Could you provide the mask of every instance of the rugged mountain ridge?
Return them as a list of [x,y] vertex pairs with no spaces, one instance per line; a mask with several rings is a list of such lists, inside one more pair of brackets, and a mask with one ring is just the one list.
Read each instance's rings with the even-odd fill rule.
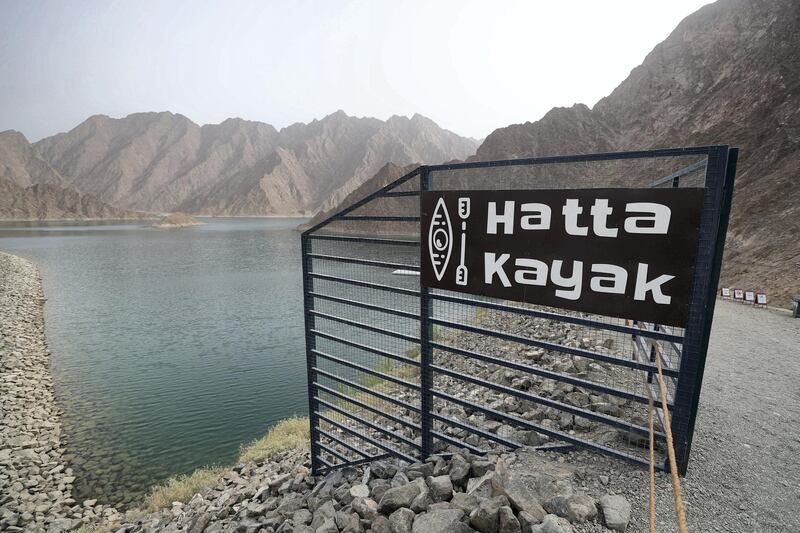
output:
[[[800,294],[800,243],[800,186],[797,180],[797,164],[800,154],[800,70],[796,67],[800,51],[800,3],[790,0],[722,0],[704,7],[682,21],[611,94],[590,108],[583,104],[553,109],[538,121],[501,127],[488,136],[471,159],[476,161],[565,154],[720,144],[741,148],[721,282],[725,285],[766,291],[772,304],[787,307],[793,294]],[[489,182],[485,176],[463,174],[460,185],[471,179],[470,185],[494,188],[504,185],[520,186],[522,180],[546,180],[538,186],[558,186],[584,179],[590,174],[571,173],[565,168],[541,167],[525,175],[512,169],[496,173]],[[618,167],[596,168],[597,186],[621,183]],[[624,169],[647,183],[649,178],[662,176],[657,166]],[[378,202],[367,207],[361,214],[383,209]]]
[[47,163],[21,133],[13,131],[0,132],[0,219],[53,219],[57,218],[72,219],[103,218],[142,218],[144,214],[115,208],[90,195],[82,195],[69,186],[60,174]]
[[152,211],[183,211],[198,214],[225,215],[275,215],[310,214],[335,204],[372,176],[386,163],[407,164],[415,161],[440,162],[473,154],[478,143],[440,128],[432,121],[418,114],[410,118],[394,116],[385,121],[373,118],[356,118],[339,111],[309,124],[297,123],[279,131],[267,124],[232,118],[219,124],[199,126],[183,116],[170,113],[137,113],[121,119],[95,115],[71,131],[38,141],[35,149],[75,188],[119,207]]

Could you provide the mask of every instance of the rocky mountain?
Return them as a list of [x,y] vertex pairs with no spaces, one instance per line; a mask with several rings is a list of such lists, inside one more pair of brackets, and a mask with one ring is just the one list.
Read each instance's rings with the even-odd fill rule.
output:
[[337,203],[390,161],[400,165],[418,161],[434,163],[472,155],[478,143],[440,128],[432,121],[418,114],[410,118],[394,116],[386,120],[351,117],[340,111],[308,124],[297,123],[279,131],[267,124],[232,118],[219,124],[200,126],[183,116],[170,113],[139,113],[120,119],[95,115],[69,132],[44,139],[35,145],[39,153],[75,188],[119,207],[152,211],[183,211],[196,214],[237,215],[311,214]]
[[[540,120],[498,129],[487,137],[471,160],[488,160],[549,155],[718,144],[726,144],[741,148],[722,278],[723,285],[765,290],[774,305],[789,306],[791,294],[800,294],[800,185],[797,179],[797,166],[800,159],[800,37],[800,3],[793,0],[722,0],[704,7],[682,21],[611,94],[590,108],[580,103],[570,108],[554,108]],[[469,177],[471,186],[498,187],[504,183],[519,187],[526,180],[537,180],[537,186],[576,184],[583,186],[620,184],[626,177],[638,173],[639,184],[662,175],[667,168],[652,164],[645,167],[599,165],[588,174],[581,168],[538,167],[527,175],[509,170],[495,173],[488,183],[484,172]],[[584,181],[589,174],[596,181],[591,183]]]
[[21,133],[12,131],[0,132],[0,219],[54,219],[59,218],[74,219],[97,218],[141,218],[144,214],[112,207],[90,195],[82,195],[68,185],[58,172],[47,163]]

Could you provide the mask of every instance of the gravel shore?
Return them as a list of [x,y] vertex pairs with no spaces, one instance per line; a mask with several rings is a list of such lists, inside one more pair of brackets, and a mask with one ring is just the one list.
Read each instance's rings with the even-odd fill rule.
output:
[[43,309],[44,300],[40,275],[35,265],[27,260],[0,252],[0,371],[0,413],[2,417],[0,428],[0,531],[62,531],[70,529],[104,511],[101,507],[77,503],[72,497],[73,475],[71,469],[65,466],[62,456],[64,452],[59,419],[60,412],[54,401],[52,380],[49,368],[50,356],[45,339]]

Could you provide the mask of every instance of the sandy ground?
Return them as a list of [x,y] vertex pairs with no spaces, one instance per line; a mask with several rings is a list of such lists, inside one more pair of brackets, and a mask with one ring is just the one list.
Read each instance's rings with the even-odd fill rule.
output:
[[[683,484],[689,529],[693,532],[800,532],[800,319],[794,319],[786,312],[753,308],[727,301],[717,301],[716,309],[689,470]],[[621,474],[611,485],[628,496],[634,509],[630,531],[647,531],[647,499],[646,478],[643,472],[631,470]],[[658,504],[658,533],[677,531],[671,488],[666,475],[660,475],[657,484]]]
[[718,301],[717,304],[690,468],[686,481],[686,499],[692,503],[694,513],[709,520],[694,531],[762,531],[800,532],[800,319],[794,319],[787,313],[749,307],[727,301]]

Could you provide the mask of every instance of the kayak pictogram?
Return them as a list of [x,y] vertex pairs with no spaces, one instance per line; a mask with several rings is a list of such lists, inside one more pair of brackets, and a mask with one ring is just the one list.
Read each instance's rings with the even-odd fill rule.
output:
[[449,214],[443,198],[440,198],[437,203],[433,214],[429,230],[428,241],[428,246],[432,264],[437,280],[441,281],[443,277],[448,264],[452,249],[453,233]]

